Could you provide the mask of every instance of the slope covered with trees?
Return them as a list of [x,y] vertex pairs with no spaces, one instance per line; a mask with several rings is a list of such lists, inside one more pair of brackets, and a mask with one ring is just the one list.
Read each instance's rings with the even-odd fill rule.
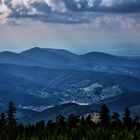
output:
[[56,121],[54,122],[50,120],[47,124],[43,120],[35,124],[29,124],[26,126],[23,125],[18,123],[15,116],[16,112],[16,109],[13,103],[14,102],[9,102],[7,111],[6,113],[2,113],[0,119],[0,140],[94,140],[139,140],[140,138],[140,123],[138,117],[132,118],[131,119],[131,114],[130,109],[126,108],[122,118],[116,111],[112,114],[109,113],[109,109],[106,105],[102,105],[101,109],[100,110],[100,115],[98,123],[93,122],[91,118],[93,117],[91,115],[83,116],[77,116],[73,114],[69,115],[67,119],[60,114],[59,113],[56,117]]

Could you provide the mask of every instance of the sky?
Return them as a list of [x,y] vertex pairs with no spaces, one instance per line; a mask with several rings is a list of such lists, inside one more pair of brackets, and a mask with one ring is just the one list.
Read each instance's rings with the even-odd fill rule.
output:
[[9,51],[20,52],[20,51],[35,47],[48,48],[60,48],[67,49],[74,52],[81,54],[91,51],[105,52],[117,55],[140,55],[140,0],[0,0],[0,51]]

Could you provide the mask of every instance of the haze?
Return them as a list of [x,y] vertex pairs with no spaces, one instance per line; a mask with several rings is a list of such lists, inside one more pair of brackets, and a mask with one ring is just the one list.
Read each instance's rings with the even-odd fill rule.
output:
[[45,0],[23,0],[25,1],[13,0],[9,1],[5,0],[0,0],[0,51],[10,51],[19,52],[26,49],[32,48],[37,46],[43,48],[63,48],[80,54],[91,51],[96,51],[109,53],[117,55],[139,55],[140,47],[140,40],[139,42],[140,34],[140,3],[136,0],[128,0],[127,2],[124,0],[119,1],[113,0],[90,0],[86,1],[76,0],[70,0],[69,2],[65,0],[53,0],[49,1]]

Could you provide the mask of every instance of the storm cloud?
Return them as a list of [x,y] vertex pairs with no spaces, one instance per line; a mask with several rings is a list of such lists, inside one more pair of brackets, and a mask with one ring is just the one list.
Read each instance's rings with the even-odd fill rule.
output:
[[[75,23],[90,22],[90,17],[86,17],[82,14],[88,12],[92,13],[97,12],[108,12],[113,13],[115,12],[120,13],[124,12],[129,13],[135,13],[140,12],[140,1],[136,0],[85,0],[0,0],[0,23],[5,23],[6,21],[11,19],[11,20],[15,19],[17,20],[23,18],[29,18],[33,20],[39,20],[44,22],[63,23]],[[83,13],[81,14],[78,13]]]

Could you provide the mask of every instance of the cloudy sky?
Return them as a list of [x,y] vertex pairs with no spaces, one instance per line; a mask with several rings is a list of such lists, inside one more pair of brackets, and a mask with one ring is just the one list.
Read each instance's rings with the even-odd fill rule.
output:
[[0,51],[4,51],[6,50],[19,52],[20,51],[37,46],[39,47],[52,48],[65,48],[78,53],[84,53],[90,51],[98,51],[110,53],[118,55],[140,55],[140,0],[0,0]]

